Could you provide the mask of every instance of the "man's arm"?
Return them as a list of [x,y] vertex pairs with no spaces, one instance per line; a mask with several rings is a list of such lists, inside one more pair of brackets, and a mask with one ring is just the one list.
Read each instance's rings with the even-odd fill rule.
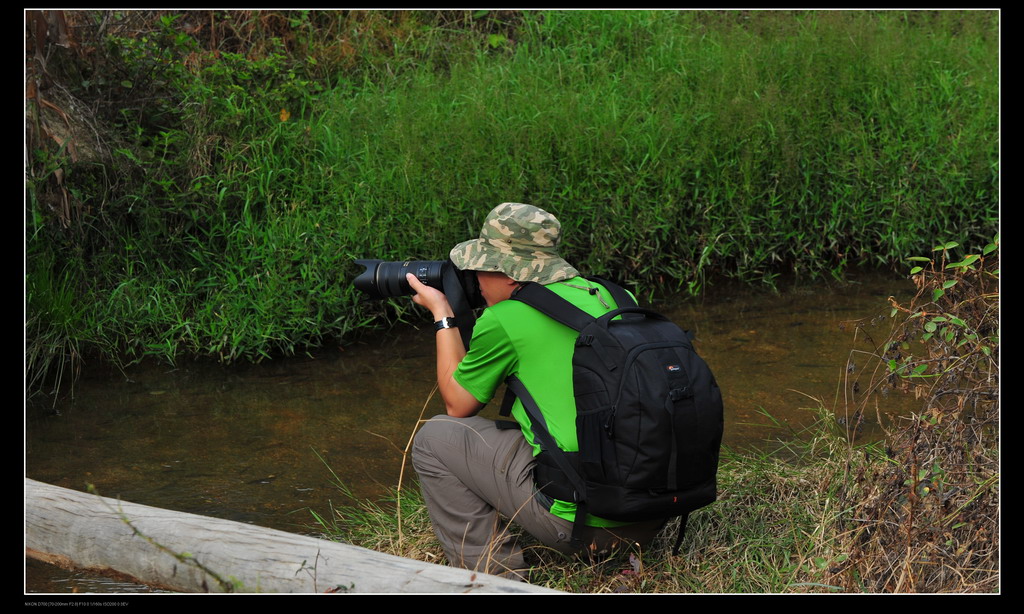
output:
[[[466,353],[458,327],[436,331],[436,362],[438,386],[446,406],[447,415],[455,417],[466,417],[474,415],[485,406],[454,379],[453,374]],[[417,293],[413,297],[413,301],[429,310],[436,322],[445,317],[454,317],[454,313],[446,297],[441,291],[423,284],[412,274],[406,274],[411,288]]]

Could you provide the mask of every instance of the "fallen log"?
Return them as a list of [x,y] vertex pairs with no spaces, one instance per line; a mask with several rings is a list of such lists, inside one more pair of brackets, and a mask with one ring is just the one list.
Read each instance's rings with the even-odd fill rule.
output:
[[26,555],[61,567],[124,576],[140,583],[183,592],[346,593],[527,593],[556,591],[477,572],[402,558],[342,543],[237,522],[120,501],[50,485],[25,478],[25,535]]

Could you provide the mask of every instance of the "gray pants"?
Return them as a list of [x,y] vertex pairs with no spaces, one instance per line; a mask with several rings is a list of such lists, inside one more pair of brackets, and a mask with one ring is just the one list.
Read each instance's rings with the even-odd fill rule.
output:
[[[497,429],[493,420],[479,417],[457,418],[441,415],[426,422],[415,437],[412,458],[435,533],[440,541],[450,564],[483,572],[521,579],[520,571],[526,570],[521,547],[508,532],[503,519],[511,519],[544,545],[567,554],[576,552],[570,543],[573,523],[551,514],[540,500],[547,497],[536,492],[533,479],[534,460],[531,449],[519,429]],[[593,554],[603,554],[623,545],[646,545],[657,533],[664,521],[659,520],[608,529],[587,527],[582,536],[585,549]]]

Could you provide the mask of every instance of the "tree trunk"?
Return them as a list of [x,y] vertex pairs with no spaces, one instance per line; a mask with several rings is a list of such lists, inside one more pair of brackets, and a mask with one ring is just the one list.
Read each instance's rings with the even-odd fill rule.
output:
[[362,593],[517,593],[554,591],[490,575],[402,558],[349,545],[242,523],[129,503],[53,486],[25,478],[25,533],[26,555],[62,567],[126,576],[138,582],[184,592],[238,592],[293,593],[353,592]]

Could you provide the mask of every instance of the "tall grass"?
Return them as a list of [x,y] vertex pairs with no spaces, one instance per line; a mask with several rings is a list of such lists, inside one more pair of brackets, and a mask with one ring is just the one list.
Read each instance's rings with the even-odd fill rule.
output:
[[[196,355],[229,361],[287,354],[347,337],[370,323],[404,317],[407,302],[364,306],[350,288],[354,257],[441,259],[453,244],[476,234],[486,212],[501,201],[530,202],[553,211],[565,225],[564,254],[586,272],[614,277],[646,292],[683,289],[696,293],[721,276],[768,284],[781,272],[840,276],[848,265],[889,265],[942,235],[964,241],[991,236],[997,220],[997,19],[995,11],[742,11],[396,12],[245,12],[184,16],[235,30],[185,33],[180,16],[160,12],[147,37],[125,27],[103,47],[105,63],[123,79],[105,86],[73,84],[76,97],[102,96],[107,115],[95,119],[113,154],[88,166],[66,163],[67,184],[55,185],[39,164],[31,214],[48,222],[46,232],[31,235],[32,254],[50,251],[54,268],[89,275],[88,309],[105,322],[92,349],[134,357]],[[46,198],[63,188],[75,206],[70,220],[53,214]],[[140,103],[122,88],[155,90],[157,103]],[[240,48],[241,32],[252,32],[249,48]]]
[[74,277],[69,269],[57,270],[52,266],[41,266],[26,278],[27,303],[25,313],[25,336],[30,342],[26,343],[26,365],[35,367],[26,371],[25,388],[36,390],[47,388],[57,390],[69,379],[73,377],[81,365],[83,349],[95,340],[88,320],[85,307],[78,299],[79,294],[74,287]]

